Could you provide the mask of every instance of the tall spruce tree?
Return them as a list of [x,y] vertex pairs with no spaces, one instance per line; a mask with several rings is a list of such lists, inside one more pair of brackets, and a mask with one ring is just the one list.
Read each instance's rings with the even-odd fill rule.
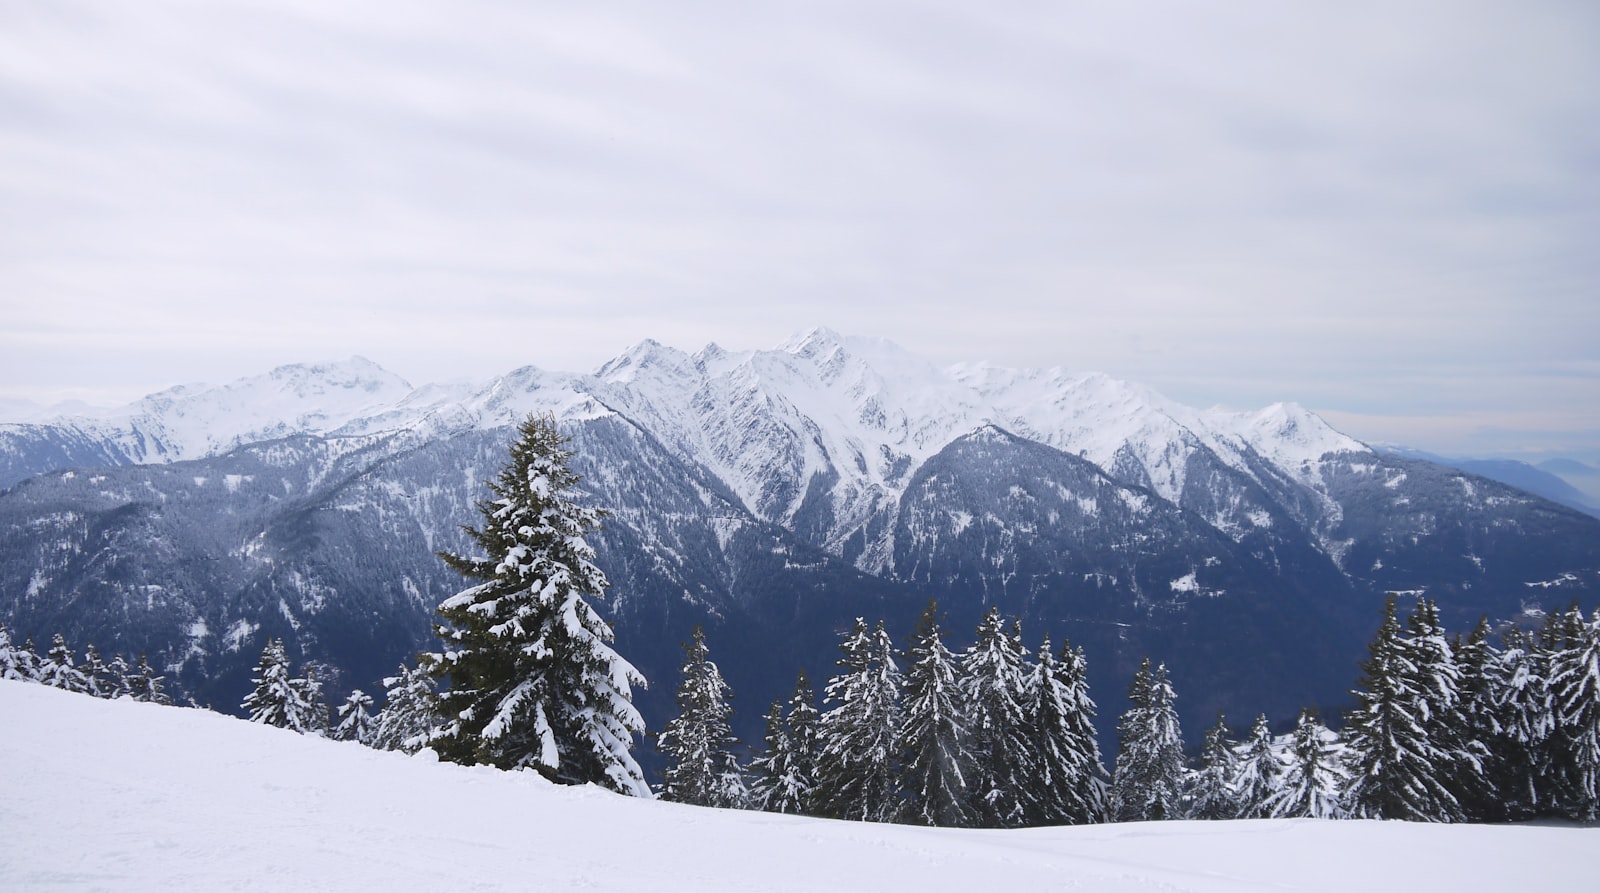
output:
[[91,693],[91,683],[87,676],[77,667],[71,651],[61,633],[56,633],[53,638],[51,647],[44,660],[39,663],[37,681],[46,685],[77,693]]
[[644,722],[631,700],[631,686],[646,684],[642,675],[610,646],[614,633],[588,601],[602,597],[608,584],[585,537],[599,526],[601,511],[579,506],[569,495],[580,479],[569,469],[570,454],[552,416],[531,416],[520,424],[507,466],[488,485],[494,498],[478,503],[484,526],[466,531],[487,557],[440,555],[453,569],[479,582],[441,603],[436,631],[446,648],[430,655],[424,664],[449,686],[439,697],[444,722],[431,743],[443,759],[464,763],[485,763],[506,769],[531,768],[560,783],[597,783],[627,795],[652,796],[631,751]]
[[1088,692],[1084,654],[1063,641],[1059,661],[1052,657],[1050,640],[1046,638],[1039,648],[1037,663],[1027,683],[1028,702],[1024,709],[1025,725],[1030,735],[1033,758],[1033,784],[1023,786],[1027,825],[1087,824],[1104,821],[1107,810],[1108,789],[1093,722],[1096,708]]
[[1600,818],[1600,610],[1596,610],[1592,621],[1586,623],[1575,605],[1568,613],[1567,622],[1569,632],[1564,638],[1563,647],[1552,655],[1550,683],[1565,782],[1559,807],[1564,814],[1577,821],[1593,822]]
[[1536,637],[1515,627],[1503,636],[1503,648],[1491,653],[1488,668],[1491,711],[1488,717],[1495,731],[1490,743],[1492,757],[1485,770],[1498,808],[1489,818],[1512,821],[1535,818],[1549,807],[1549,741],[1554,728],[1554,707],[1547,678],[1548,664]]
[[1266,816],[1275,818],[1294,817],[1329,819],[1346,817],[1341,797],[1346,781],[1337,738],[1320,720],[1314,711],[1303,710],[1300,715],[1291,745],[1289,765],[1276,791],[1267,798],[1261,811]]
[[1176,696],[1163,663],[1152,669],[1147,657],[1141,664],[1130,687],[1131,708],[1123,714],[1118,724],[1119,747],[1114,779],[1116,814],[1119,821],[1139,821],[1178,818],[1184,767],[1181,730],[1175,708]]
[[710,660],[702,627],[693,629],[691,641],[683,645],[685,655],[677,695],[678,715],[668,722],[658,739],[658,748],[667,760],[661,794],[663,799],[703,806],[740,808],[746,805],[748,796],[741,769],[734,754],[737,742],[731,731],[731,691],[714,662]]
[[1020,638],[1020,628],[1014,622],[1009,630],[997,608],[991,608],[979,624],[974,644],[963,654],[960,665],[962,693],[968,714],[973,767],[967,783],[980,814],[981,826],[995,828],[1019,827],[1027,822],[1023,791],[1035,776],[1029,731],[1023,714],[1026,695],[1025,653]]
[[931,601],[919,619],[907,655],[904,720],[901,736],[904,748],[904,788],[907,796],[906,819],[911,822],[942,827],[971,827],[980,817],[973,805],[966,781],[973,762],[968,743],[965,712],[957,683],[955,659],[943,642],[936,602]]
[[1443,778],[1445,773],[1458,764],[1458,756],[1435,745],[1429,736],[1441,711],[1454,708],[1454,669],[1444,665],[1432,635],[1432,622],[1419,603],[1420,619],[1414,619],[1410,627],[1421,632],[1424,641],[1414,641],[1403,632],[1396,614],[1395,598],[1391,594],[1386,603],[1384,619],[1369,649],[1369,659],[1362,664],[1363,673],[1357,707],[1347,716],[1346,731],[1349,748],[1351,782],[1348,793],[1351,808],[1359,815],[1376,818],[1439,822],[1460,820],[1462,809]]
[[871,631],[860,617],[841,643],[841,673],[831,678],[825,692],[829,708],[820,718],[815,808],[824,816],[861,821],[888,822],[898,820],[902,809],[899,767],[900,692],[901,682],[893,645],[881,621]]
[[332,731],[331,737],[336,740],[357,742],[364,745],[370,745],[375,728],[375,721],[371,712],[374,699],[359,689],[353,689],[337,710],[338,720]]
[[434,681],[426,667],[401,664],[396,674],[381,680],[386,689],[385,704],[376,718],[370,744],[373,748],[414,753],[426,746],[434,731],[441,723],[438,713],[438,699]]
[[1199,767],[1186,776],[1186,815],[1191,819],[1216,820],[1236,818],[1238,811],[1238,795],[1234,784],[1238,769],[1238,760],[1234,752],[1234,743],[1229,738],[1224,715],[1219,712],[1216,723],[1205,732],[1201,749]]
[[317,705],[308,699],[309,692],[304,678],[292,677],[289,659],[282,639],[272,638],[265,645],[252,681],[254,687],[241,704],[250,721],[292,730],[303,734],[320,732]]

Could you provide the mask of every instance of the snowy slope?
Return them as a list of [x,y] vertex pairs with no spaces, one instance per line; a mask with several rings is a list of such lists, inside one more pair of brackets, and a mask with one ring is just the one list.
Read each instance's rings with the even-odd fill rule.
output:
[[747,891],[952,890],[1240,891],[1539,890],[1551,893],[1594,890],[1593,859],[1600,828],[1452,826],[1317,821],[1179,822],[1014,831],[963,831],[860,824],[705,809],[622,798],[591,788],[559,788],[531,774],[459,767],[293,734],[202,711],[98,700],[26,683],[0,680],[0,711],[8,727],[0,745],[0,888],[8,890],[484,890]]
[[69,427],[116,444],[132,463],[168,462],[213,455],[245,444],[302,433],[323,434],[384,411],[405,399],[414,390],[406,381],[364,358],[355,357],[337,363],[289,365],[221,386],[181,385],[149,396],[123,409],[55,419],[50,424]]

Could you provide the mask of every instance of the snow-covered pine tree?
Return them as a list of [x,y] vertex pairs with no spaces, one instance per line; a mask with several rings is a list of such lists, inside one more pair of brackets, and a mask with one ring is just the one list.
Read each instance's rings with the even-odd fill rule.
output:
[[1026,822],[1030,825],[1086,824],[1104,821],[1107,810],[1107,785],[1093,722],[1096,708],[1087,690],[1086,663],[1081,649],[1074,651],[1068,642],[1063,642],[1059,661],[1052,657],[1050,640],[1046,638],[1040,646],[1037,663],[1027,682],[1028,702],[1024,714],[1034,756],[1034,782],[1022,789],[1026,804]]
[[425,667],[401,664],[396,675],[383,678],[382,683],[386,688],[385,705],[376,717],[370,745],[377,749],[414,753],[426,746],[434,730],[440,723],[434,680]]
[[87,683],[87,693],[97,697],[109,699],[115,697],[121,686],[121,680],[115,677],[94,643],[86,645],[84,661],[78,668]]
[[1276,818],[1301,817],[1332,819],[1346,817],[1341,796],[1346,783],[1340,746],[1336,736],[1319,719],[1314,711],[1302,710],[1291,745],[1289,765],[1276,791],[1266,799],[1261,811],[1266,816]]
[[1536,638],[1524,630],[1513,628],[1502,636],[1503,648],[1493,652],[1487,667],[1491,708],[1490,717],[1495,733],[1490,742],[1491,758],[1486,765],[1486,778],[1495,794],[1497,809],[1490,816],[1496,820],[1517,821],[1534,818],[1551,805],[1548,789],[1550,738],[1554,728],[1554,708],[1548,683],[1548,661]]
[[1274,739],[1265,715],[1259,713],[1246,740],[1241,743],[1237,764],[1237,773],[1233,783],[1236,799],[1236,816],[1242,818],[1261,818],[1267,815],[1267,804],[1280,790],[1283,778],[1284,768],[1274,747]]
[[1550,688],[1556,712],[1557,730],[1566,775],[1561,808],[1566,815],[1577,821],[1593,822],[1600,818],[1600,610],[1596,610],[1592,621],[1586,623],[1575,605],[1569,612],[1568,624],[1571,631],[1565,638],[1565,646],[1551,656]]
[[10,632],[4,625],[0,625],[0,679],[14,679],[24,681],[35,681],[37,676],[37,656],[32,653],[31,642],[28,647],[17,645]]
[[[815,704],[815,694],[804,670],[798,674],[795,689],[789,700],[786,714],[782,714],[776,731],[772,725],[773,714],[769,713],[765,752],[751,765],[757,779],[751,789],[756,808],[766,811],[793,814],[811,814],[817,779],[818,714]],[[775,710],[782,711],[781,705],[774,703]]]
[[1152,669],[1148,657],[1141,664],[1130,687],[1131,708],[1121,716],[1118,727],[1119,748],[1114,777],[1114,794],[1118,821],[1160,820],[1178,817],[1184,768],[1181,731],[1174,704],[1176,696],[1163,663]]
[[971,736],[972,769],[967,778],[968,788],[979,811],[981,826],[995,828],[1019,827],[1027,822],[1022,792],[1035,776],[1029,731],[1023,714],[1027,676],[1023,666],[1027,656],[1021,643],[1019,626],[1013,622],[1009,631],[997,608],[991,608],[978,626],[975,642],[963,655],[960,664],[960,680]]
[[141,654],[138,663],[126,676],[126,688],[128,696],[137,701],[171,705],[173,700],[164,691],[164,676],[158,674],[149,663],[146,655]]
[[1219,711],[1216,723],[1206,731],[1203,739],[1198,769],[1186,775],[1186,816],[1193,819],[1216,820],[1236,818],[1239,806],[1239,798],[1234,784],[1238,771],[1238,760],[1234,751],[1235,743],[1229,739],[1224,715]]
[[749,766],[751,807],[759,811],[789,813],[800,812],[798,805],[804,795],[793,787],[790,769],[793,758],[793,744],[785,718],[783,700],[774,700],[764,718],[763,750],[752,759]]
[[44,660],[39,663],[38,681],[46,685],[77,693],[90,693],[91,687],[89,679],[76,666],[71,650],[67,645],[61,633],[56,633],[53,638],[51,647]]
[[485,524],[467,531],[486,558],[441,554],[450,567],[479,582],[441,603],[436,631],[446,647],[424,662],[449,687],[439,697],[444,724],[431,742],[442,758],[467,764],[486,763],[503,768],[534,768],[559,783],[597,783],[627,795],[652,796],[631,751],[644,723],[631,699],[632,686],[645,686],[645,678],[610,646],[614,632],[588,601],[601,598],[609,585],[584,537],[598,527],[603,513],[577,504],[569,495],[580,479],[568,468],[571,454],[552,416],[531,416],[520,424],[507,466],[488,485],[495,498],[478,503]]
[[127,697],[131,695],[129,680],[132,670],[127,661],[122,654],[116,653],[107,664],[107,677],[110,683],[106,697],[111,698]]
[[305,705],[305,711],[302,730],[308,734],[325,735],[329,728],[329,708],[323,699],[323,685],[321,668],[314,664],[307,663],[303,675],[292,680],[292,685],[297,689],[300,702]]
[[[1367,817],[1419,821],[1459,821],[1461,808],[1442,779],[1444,768],[1456,765],[1458,757],[1439,748],[1430,739],[1430,725],[1444,702],[1454,707],[1454,672],[1439,665],[1436,644],[1426,641],[1414,644],[1403,632],[1396,615],[1394,595],[1386,601],[1384,619],[1369,649],[1369,658],[1363,662],[1361,688],[1355,692],[1359,704],[1346,718],[1346,729],[1351,779],[1346,798],[1354,814]],[[1426,635],[1431,625],[1425,613],[1411,625]]]
[[1450,645],[1458,672],[1458,704],[1450,719],[1455,728],[1453,733],[1459,740],[1472,743],[1474,751],[1479,755],[1481,771],[1471,773],[1471,778],[1461,778],[1454,791],[1469,821],[1504,821],[1507,817],[1504,799],[1497,787],[1503,752],[1501,741],[1503,733],[1495,697],[1497,653],[1490,640],[1492,632],[1487,616],[1481,618],[1472,631],[1464,637],[1457,635]]
[[696,805],[741,809],[748,803],[748,793],[735,754],[738,743],[731,731],[731,690],[710,658],[702,627],[696,626],[690,642],[683,645],[685,655],[677,695],[678,715],[668,722],[658,739],[658,749],[667,761],[663,776],[662,799]]
[[904,788],[907,798],[905,819],[909,822],[943,827],[972,827],[980,818],[972,803],[965,779],[972,766],[961,694],[957,685],[955,659],[943,642],[936,602],[931,601],[917,623],[907,656],[908,666],[905,678],[905,701],[901,740],[904,747]]
[[830,709],[819,718],[817,785],[813,808],[821,815],[849,820],[884,822],[896,821],[902,810],[899,769],[900,677],[892,644],[881,622],[871,632],[860,617],[841,643],[843,672],[831,678],[825,692]]
[[370,744],[375,730],[375,721],[370,710],[374,700],[360,689],[352,689],[344,703],[337,708],[338,721],[332,730],[331,737],[336,740],[345,741],[353,741],[365,745]]
[[1415,698],[1427,741],[1434,751],[1434,777],[1448,796],[1440,798],[1435,810],[1437,821],[1458,822],[1466,820],[1465,803],[1489,796],[1483,781],[1483,762],[1488,753],[1486,747],[1474,737],[1473,726],[1464,714],[1461,701],[1461,674],[1446,632],[1441,624],[1437,606],[1432,600],[1424,598],[1419,600],[1407,624],[1406,648],[1409,653],[1408,688],[1416,692]]
[[290,664],[283,641],[273,637],[264,647],[252,680],[254,687],[241,704],[250,721],[292,730],[303,734],[319,732],[316,709],[306,698],[305,680],[291,676]]

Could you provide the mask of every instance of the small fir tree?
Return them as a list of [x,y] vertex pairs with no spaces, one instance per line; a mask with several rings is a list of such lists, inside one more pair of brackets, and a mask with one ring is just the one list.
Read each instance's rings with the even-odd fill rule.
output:
[[1178,817],[1184,768],[1181,731],[1175,709],[1176,696],[1163,663],[1152,669],[1147,657],[1135,675],[1129,695],[1132,706],[1121,718],[1118,725],[1119,747],[1114,779],[1117,817],[1122,821],[1164,820]]
[[254,688],[241,703],[250,721],[306,734],[319,732],[315,706],[307,698],[307,687],[304,679],[293,677],[285,647],[282,639],[272,638],[264,648],[252,680]]
[[14,640],[10,632],[4,625],[0,625],[0,679],[12,679],[31,682],[37,680],[37,656],[33,653],[31,639],[26,647],[18,645]]
[[53,638],[51,647],[44,660],[40,663],[38,681],[46,685],[77,693],[91,693],[91,683],[87,676],[77,668],[70,649],[61,633],[56,633]]
[[905,775],[904,786],[907,797],[906,817],[909,822],[944,827],[970,827],[980,819],[970,800],[965,776],[972,768],[972,755],[967,746],[968,736],[953,656],[944,644],[935,602],[930,602],[918,621],[907,657],[904,720],[901,737],[905,751],[903,761]]
[[805,672],[800,671],[785,714],[780,703],[775,703],[768,716],[765,752],[751,765],[756,778],[752,786],[752,795],[756,808],[766,811],[795,814],[812,814],[816,787],[818,719],[814,693]]
[[337,708],[338,722],[333,729],[330,737],[342,741],[353,741],[365,745],[370,744],[375,730],[375,721],[371,712],[373,699],[359,689],[352,689],[344,703]]
[[414,753],[426,746],[440,722],[434,681],[426,667],[401,664],[395,675],[383,678],[382,683],[386,688],[385,704],[375,721],[370,744],[377,749]]
[[467,531],[486,557],[440,556],[454,569],[479,583],[446,600],[437,611],[443,622],[435,628],[446,649],[430,655],[425,665],[449,686],[439,697],[443,723],[432,743],[443,759],[464,763],[486,763],[505,769],[532,768],[560,783],[598,783],[626,795],[652,796],[631,751],[644,723],[632,701],[632,687],[645,685],[644,677],[610,646],[614,634],[589,601],[602,598],[609,584],[585,538],[598,527],[603,513],[577,504],[569,495],[580,479],[569,468],[571,454],[552,417],[531,416],[519,426],[508,464],[489,485],[494,498],[478,504],[485,524]]
[[1238,760],[1234,751],[1235,743],[1229,739],[1224,715],[1219,712],[1216,723],[1205,733],[1201,749],[1199,767],[1186,777],[1187,801],[1186,811],[1189,818],[1204,820],[1218,820],[1235,818],[1238,814],[1239,798],[1234,782],[1238,774]]
[[114,655],[107,665],[108,693],[103,696],[110,698],[118,698],[131,696],[129,677],[133,671],[121,653]]
[[1256,719],[1246,741],[1242,743],[1234,785],[1237,801],[1237,816],[1241,818],[1261,818],[1267,816],[1267,803],[1281,790],[1284,768],[1278,756],[1270,726],[1265,715],[1261,713]]
[[1261,810],[1264,815],[1275,818],[1298,817],[1332,819],[1345,817],[1341,796],[1346,782],[1338,739],[1317,717],[1314,711],[1305,710],[1301,714],[1294,734],[1289,765],[1282,782],[1274,793],[1267,798]]
[[87,687],[86,691],[94,697],[114,698],[121,686],[121,680],[114,677],[109,665],[105,662],[96,646],[91,643],[86,646],[84,661],[78,668],[85,680]]
[[667,761],[661,795],[663,799],[703,806],[738,808],[745,806],[748,799],[742,772],[734,755],[738,743],[731,731],[730,688],[723,679],[717,666],[709,658],[702,628],[696,626],[690,642],[683,646],[685,655],[677,697],[678,715],[667,724],[658,739],[658,747]]
[[137,701],[168,705],[172,704],[172,699],[164,691],[164,676],[158,674],[149,663],[146,655],[141,654],[137,664],[126,677],[127,695]]

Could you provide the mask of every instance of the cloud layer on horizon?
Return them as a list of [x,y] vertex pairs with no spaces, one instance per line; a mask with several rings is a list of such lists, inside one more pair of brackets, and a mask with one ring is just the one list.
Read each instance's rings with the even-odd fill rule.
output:
[[730,3],[618,4],[596,7],[488,2],[64,2],[0,9],[0,277],[8,323],[0,333],[0,396],[88,397],[245,374],[282,362],[363,353],[416,381],[494,373],[522,364],[588,369],[645,336],[678,345],[768,346],[811,324],[888,337],[932,359],[1094,369],[1145,382],[1189,403],[1249,406],[1283,398],[1454,440],[1418,446],[1465,450],[1497,428],[1576,439],[1599,451],[1593,407],[1600,406],[1600,251],[1600,12],[1585,4],[1355,3],[1319,9],[1247,2],[1222,11],[1185,4]]

